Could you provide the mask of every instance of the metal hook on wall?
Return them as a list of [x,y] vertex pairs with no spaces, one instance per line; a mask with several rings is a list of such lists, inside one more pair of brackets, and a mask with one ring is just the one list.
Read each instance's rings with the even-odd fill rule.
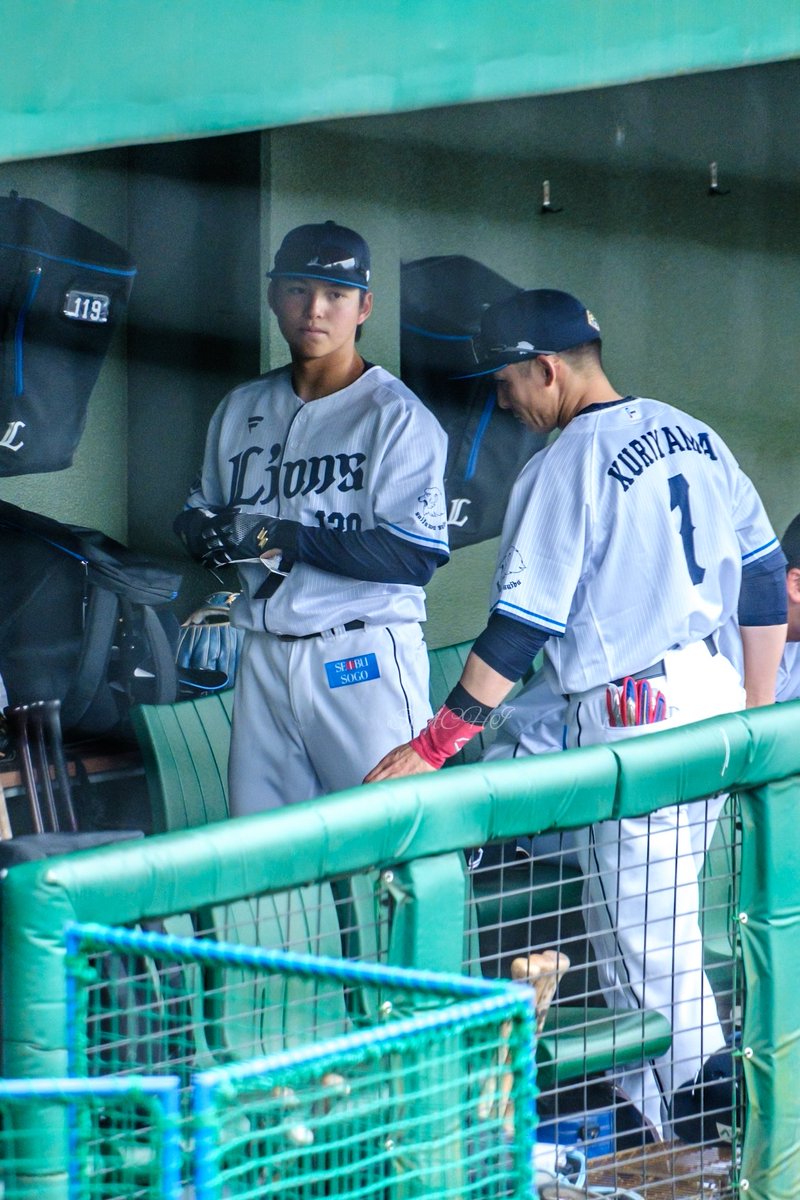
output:
[[718,182],[718,177],[717,162],[710,162],[710,182],[708,192],[708,196],[722,196],[730,194],[730,189],[721,189]]
[[542,190],[542,202],[540,210],[541,214],[552,214],[561,212],[563,208],[557,208],[552,205],[550,195],[550,180],[544,180]]

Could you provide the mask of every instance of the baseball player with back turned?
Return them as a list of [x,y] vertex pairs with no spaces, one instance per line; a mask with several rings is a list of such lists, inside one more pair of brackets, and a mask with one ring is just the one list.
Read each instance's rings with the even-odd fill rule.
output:
[[443,478],[447,439],[435,418],[398,378],[361,358],[354,343],[372,308],[369,247],[355,231],[330,222],[300,226],[287,233],[275,257],[268,298],[291,354],[291,363],[234,389],[223,401],[210,422],[202,473],[174,527],[192,555],[211,567],[237,563],[243,589],[232,607],[231,623],[246,631],[236,674],[229,772],[231,814],[238,815],[277,807],[359,784],[368,768],[405,734],[410,737],[430,717],[427,652],[420,625],[425,616],[423,586],[448,556]]
[[[617,393],[602,369],[599,323],[578,299],[559,290],[526,291],[486,309],[476,350],[476,373],[492,373],[500,403],[532,429],[561,433],[525,465],[511,492],[503,529],[488,624],[472,648],[460,680],[429,724],[408,744],[396,748],[367,775],[366,782],[435,769],[480,728],[542,648],[553,692],[565,695],[565,748],[613,741],[772,701],[786,630],[785,559],[757,493],[720,437],[704,422],[663,402]],[[622,1074],[619,1082],[648,1119],[660,1130],[676,1088],[695,1078],[704,1060],[725,1044],[714,999],[703,970],[693,823],[701,822],[706,843],[723,799],[702,804],[667,808],[642,819],[599,823],[586,831],[580,848],[593,946],[608,1006],[659,1009],[673,1022],[673,1050],[638,1076]],[[717,630],[739,618],[745,681],[718,646]],[[524,729],[525,688],[513,704]],[[533,695],[533,711],[542,704],[538,690]]]

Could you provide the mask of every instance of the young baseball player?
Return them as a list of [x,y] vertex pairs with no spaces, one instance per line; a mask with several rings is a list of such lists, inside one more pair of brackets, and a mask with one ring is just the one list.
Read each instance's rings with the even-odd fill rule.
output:
[[427,652],[420,626],[425,617],[424,585],[448,556],[443,479],[447,440],[435,417],[396,377],[363,359],[354,343],[372,308],[369,247],[357,232],[331,222],[299,226],[286,235],[275,257],[268,297],[291,356],[291,363],[234,389],[222,402],[210,423],[202,472],[174,526],[192,555],[212,568],[237,563],[242,590],[232,609],[232,623],[245,632],[236,676],[229,774],[231,814],[238,815],[278,807],[358,784],[369,766],[404,735],[411,736],[429,717]]
[[[525,465],[512,490],[503,529],[488,624],[474,645],[459,682],[432,721],[409,743],[394,750],[367,775],[366,782],[435,769],[478,730],[543,647],[552,694],[564,696],[564,748],[614,741],[775,700],[775,680],[786,632],[785,559],[755,489],[717,433],[704,422],[667,404],[617,392],[602,370],[599,324],[579,299],[558,290],[525,291],[485,311],[475,373],[493,373],[500,403],[531,428],[561,434]],[[675,1089],[695,1077],[704,1060],[724,1044],[713,995],[703,971],[697,907],[698,827],[704,848],[722,801],[668,809],[637,821],[604,822],[585,831],[581,848],[589,929],[608,1005],[662,1010],[673,1022],[673,1050],[640,1077],[620,1076],[621,1086],[659,1129]],[[720,649],[718,630],[738,620],[745,678]],[[519,730],[525,731],[525,688],[513,703]],[[547,708],[547,695],[531,691],[531,712]]]

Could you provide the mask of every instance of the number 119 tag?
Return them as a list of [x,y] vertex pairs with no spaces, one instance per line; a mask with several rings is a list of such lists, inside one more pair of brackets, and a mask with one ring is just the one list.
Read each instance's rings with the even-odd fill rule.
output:
[[68,291],[65,296],[63,311],[64,315],[71,319],[93,323],[108,323],[110,300],[108,295],[77,290],[73,289]]

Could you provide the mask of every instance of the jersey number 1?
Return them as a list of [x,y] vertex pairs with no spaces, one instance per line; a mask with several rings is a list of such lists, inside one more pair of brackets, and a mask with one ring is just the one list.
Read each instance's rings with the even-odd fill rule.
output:
[[689,501],[689,485],[682,473],[669,478],[670,504],[671,511],[678,509],[680,513],[681,521],[679,530],[690,579],[696,585],[702,582],[706,571],[696,562],[693,533],[695,528],[692,522]]

